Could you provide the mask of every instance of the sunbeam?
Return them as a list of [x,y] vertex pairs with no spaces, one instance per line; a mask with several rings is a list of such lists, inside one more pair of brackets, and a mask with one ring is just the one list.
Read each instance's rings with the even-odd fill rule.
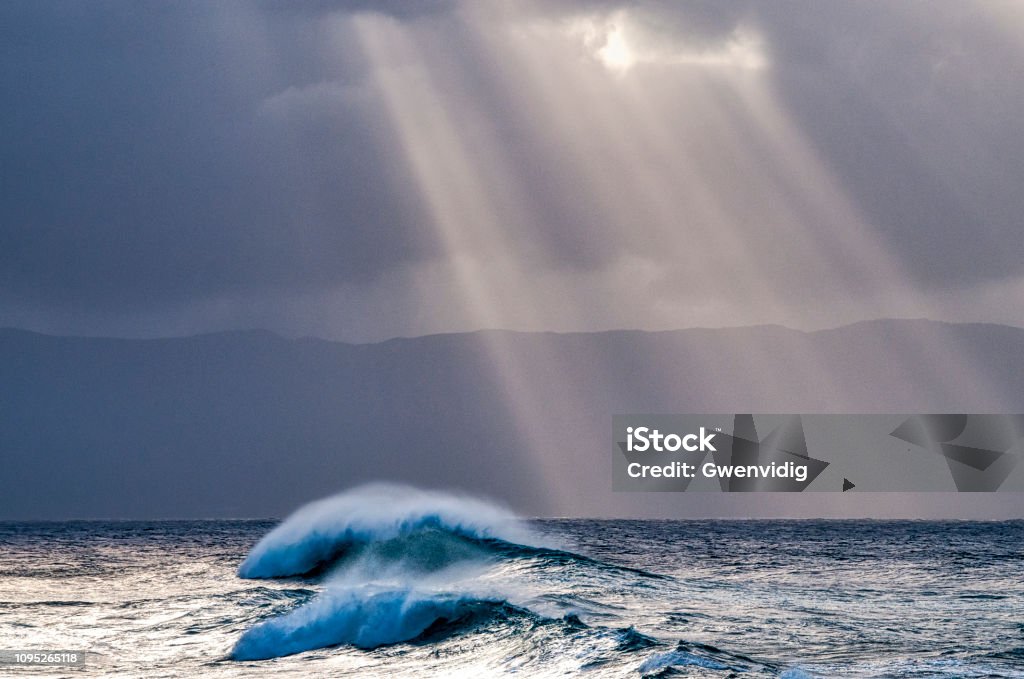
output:
[[[425,306],[441,284],[474,328],[577,329],[602,316],[594,311],[610,305],[641,328],[720,325],[725,318],[765,322],[785,321],[795,307],[822,307],[809,313],[823,326],[839,324],[850,311],[841,307],[839,293],[856,290],[862,307],[880,315],[898,315],[907,303],[929,316],[929,299],[913,296],[914,283],[780,101],[762,38],[741,24],[694,48],[646,34],[629,12],[539,18],[528,9],[500,4],[472,4],[446,18],[409,24],[376,14],[356,14],[351,25],[371,75],[371,86],[422,199],[444,264],[432,278],[419,279]],[[551,443],[578,411],[582,389],[614,389],[614,368],[596,361],[585,376],[552,356],[525,360],[502,333],[485,335],[496,386],[504,396],[549,495],[557,493],[555,479],[569,464],[564,455],[551,455]],[[812,350],[781,354],[769,345],[726,351],[734,367],[758,384],[772,384],[783,374],[817,395],[820,412],[841,412],[855,401],[834,367]],[[918,328],[914,336],[891,338],[899,352],[926,356],[934,368],[934,389],[954,403],[998,403],[1002,395],[958,348],[931,329]],[[538,186],[528,164],[536,158],[557,170],[557,186]],[[721,347],[698,357],[697,364],[710,366],[701,381],[712,384]],[[559,384],[556,402],[538,403],[536,384]],[[693,376],[665,371],[655,378],[660,390]],[[563,260],[571,266],[552,277],[537,262]],[[579,432],[596,447],[601,439],[592,432]],[[736,409],[756,406],[738,399]]]

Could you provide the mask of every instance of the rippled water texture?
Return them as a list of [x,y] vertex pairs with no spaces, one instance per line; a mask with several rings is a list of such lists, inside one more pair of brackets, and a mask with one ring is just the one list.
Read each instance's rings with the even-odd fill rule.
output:
[[0,523],[0,640],[6,649],[81,649],[91,652],[86,669],[0,669],[21,676],[229,677],[238,676],[527,676],[726,676],[1024,677],[1024,523],[547,520],[518,523],[498,512],[482,516],[479,506],[468,512],[477,521],[461,525],[458,505],[438,512],[402,508],[380,515],[331,522],[332,507],[284,535],[270,521]]

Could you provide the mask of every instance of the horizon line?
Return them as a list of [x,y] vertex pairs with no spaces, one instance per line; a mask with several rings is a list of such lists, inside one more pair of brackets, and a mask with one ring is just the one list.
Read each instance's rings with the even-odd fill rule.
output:
[[58,339],[70,339],[149,342],[192,339],[237,334],[266,334],[278,339],[291,342],[312,341],[358,346],[378,345],[392,342],[464,335],[474,335],[488,333],[500,333],[524,335],[555,335],[560,336],[620,333],[660,334],[683,332],[774,329],[806,335],[835,331],[866,324],[892,322],[919,323],[952,326],[990,326],[1024,331],[1024,325],[1014,325],[990,321],[953,321],[922,317],[878,317],[811,329],[801,329],[778,323],[759,323],[742,325],[708,326],[695,326],[661,329],[625,328],[612,328],[589,330],[523,330],[508,328],[486,328],[433,332],[416,335],[398,335],[376,340],[364,341],[352,341],[312,335],[300,335],[290,336],[271,329],[256,327],[216,330],[177,335],[143,336],[126,336],[98,334],[61,334],[13,326],[0,326],[0,332],[14,332]]

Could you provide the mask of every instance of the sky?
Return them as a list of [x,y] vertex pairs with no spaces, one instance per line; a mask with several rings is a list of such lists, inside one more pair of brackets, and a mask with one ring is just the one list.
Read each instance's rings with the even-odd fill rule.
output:
[[[532,331],[650,330],[776,324],[807,331],[885,317],[1024,324],[1024,84],[1024,4],[1014,1],[933,0],[928,2],[551,0],[92,2],[0,2],[0,326],[61,335],[150,338],[260,328],[291,338],[311,336],[353,342],[493,328]],[[561,461],[544,454],[554,426],[587,410],[588,392],[611,393],[619,366],[594,363],[574,379],[558,355],[525,358],[513,338],[498,333],[480,339],[502,415],[549,483]],[[907,336],[879,343],[877,365],[916,356],[935,368],[928,394],[955,394],[961,409],[1019,410],[1019,397],[985,361],[985,342],[966,347],[938,325],[911,325]],[[770,385],[797,372],[804,395],[827,411],[861,386],[811,350],[794,362],[756,345],[730,355],[728,346],[691,359],[748,366],[753,383]],[[682,383],[691,378],[669,358],[660,379]],[[539,379],[557,383],[544,400],[535,391]],[[944,512],[948,497],[927,501]]]
[[1017,2],[674,2],[558,0],[547,2],[310,2],[3,2],[0,12],[0,325],[60,334],[153,337],[247,328],[360,342],[480,328],[539,330],[656,329],[774,323],[809,330],[884,316],[1024,324],[1024,239],[1020,238],[1024,171],[1024,6]]

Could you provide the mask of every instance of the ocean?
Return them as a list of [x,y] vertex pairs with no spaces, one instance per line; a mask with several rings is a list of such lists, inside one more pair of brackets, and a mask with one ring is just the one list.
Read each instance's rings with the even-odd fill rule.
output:
[[0,676],[207,677],[437,677],[540,676],[623,677],[1024,677],[1024,522],[621,520],[557,519],[522,520],[479,500],[390,488],[369,488],[313,504],[286,520],[0,522],[0,650],[74,650],[86,653],[84,666],[0,666]]

